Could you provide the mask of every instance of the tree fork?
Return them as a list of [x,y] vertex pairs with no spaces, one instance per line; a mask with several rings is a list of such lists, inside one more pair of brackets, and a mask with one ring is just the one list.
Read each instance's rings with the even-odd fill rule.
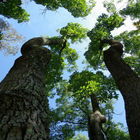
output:
[[[41,45],[46,45],[44,39],[38,38],[34,38],[25,43],[22,47],[22,56],[15,61],[14,65],[4,79],[0,84],[0,140],[31,140],[35,139],[44,140],[49,140],[49,116],[48,111],[49,113],[48,100],[46,94],[45,86],[46,82],[46,72],[47,66],[50,61],[52,56],[51,51],[44,47],[41,47]],[[40,39],[42,43],[37,43]]]
[[[108,69],[112,75],[123,97],[125,103],[126,117],[128,127],[130,135],[131,140],[139,140],[140,138],[140,79],[130,67],[131,66],[127,65],[121,57],[121,55],[123,51],[122,45],[120,42],[115,44],[115,41],[114,44],[110,44],[111,46],[108,50],[104,51],[104,61]],[[117,52],[115,47],[117,47],[119,51]],[[122,51],[121,49],[122,47]]]

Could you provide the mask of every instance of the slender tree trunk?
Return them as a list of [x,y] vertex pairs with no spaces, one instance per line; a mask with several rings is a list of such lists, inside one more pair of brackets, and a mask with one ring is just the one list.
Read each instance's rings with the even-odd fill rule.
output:
[[27,42],[23,45],[21,51],[23,55],[16,60],[14,65],[4,79],[0,84],[0,140],[49,140],[49,111],[48,102],[45,89],[46,80],[46,69],[48,64],[51,59],[51,52],[46,48],[40,46],[47,44],[59,44],[59,42],[54,42],[54,40],[47,39],[39,38],[33,38]]
[[[108,50],[104,52],[104,60],[107,67],[110,72],[115,80],[116,83],[124,99],[125,105],[126,114],[126,118],[130,135],[131,140],[140,140],[140,78],[131,70],[130,66],[125,63],[121,57],[122,51],[122,44],[116,41],[112,40],[105,42],[111,45],[111,46]],[[119,48],[117,51],[115,47]]]
[[92,94],[91,97],[92,108],[94,113],[89,116],[88,121],[88,129],[89,139],[92,140],[104,140],[104,136],[102,132],[103,132],[102,127],[102,123],[105,123],[106,121],[106,120],[105,116],[102,115],[100,109],[97,99],[95,94]]

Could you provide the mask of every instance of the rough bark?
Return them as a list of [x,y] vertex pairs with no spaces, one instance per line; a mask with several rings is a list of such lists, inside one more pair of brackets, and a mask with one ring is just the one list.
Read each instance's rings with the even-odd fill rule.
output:
[[88,121],[88,129],[89,139],[92,140],[104,140],[104,136],[102,132],[103,132],[102,127],[102,123],[105,123],[106,121],[106,120],[105,116],[101,114],[100,108],[95,94],[92,94],[91,97],[92,108],[94,113],[89,116]]
[[[15,61],[14,65],[4,79],[0,84],[0,140],[49,140],[49,114],[48,102],[45,89],[46,80],[46,69],[49,62],[51,58],[51,52],[46,48],[40,46],[48,44],[45,39],[41,38],[34,38],[25,43],[22,47],[22,56]],[[49,43],[51,44],[51,40]],[[56,43],[59,44],[59,42]]]
[[[121,57],[122,48],[122,44],[119,42],[109,39],[107,43],[111,45],[111,46],[108,50],[104,51],[104,61],[108,69],[112,75],[123,97],[125,103],[126,117],[128,127],[130,135],[131,140],[140,140],[140,79],[130,67],[130,66],[125,63]],[[116,51],[116,45],[121,51]],[[112,42],[114,41],[114,43]]]

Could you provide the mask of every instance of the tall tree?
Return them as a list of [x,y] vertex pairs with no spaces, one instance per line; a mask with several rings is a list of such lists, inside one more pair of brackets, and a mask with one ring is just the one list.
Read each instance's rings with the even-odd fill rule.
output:
[[136,140],[140,139],[140,128],[139,130],[140,121],[139,123],[140,117],[140,101],[139,103],[140,97],[140,79],[136,74],[130,67],[130,66],[125,63],[121,57],[123,50],[122,44],[117,41],[115,41],[110,39],[108,40],[104,40],[101,42],[110,44],[111,46],[109,49],[104,52],[104,60],[106,65],[108,69],[111,73],[124,99],[125,105],[126,114],[126,118],[130,135],[131,140]]
[[0,118],[0,132],[1,140],[7,140],[16,139],[20,140],[25,139],[25,140],[30,139],[34,139],[49,140],[49,117],[48,113],[49,111],[48,106],[48,102],[46,96],[45,84],[46,84],[45,80],[46,76],[46,68],[51,58],[51,53],[48,49],[41,46],[41,45],[50,44],[52,43],[52,40],[50,41],[40,38],[35,38],[30,40],[22,46],[22,56],[16,60],[14,65],[4,79],[0,84],[0,98],[1,102],[0,111],[1,109]]
[[[139,75],[139,69],[137,69],[137,67],[139,60],[139,42],[140,38],[139,35],[139,31],[123,32],[120,36],[114,37],[111,33],[111,32],[114,28],[119,27],[124,24],[123,23],[124,19],[120,15],[115,12],[109,16],[103,14],[96,20],[98,21],[95,26],[88,34],[91,40],[88,51],[85,54],[86,57],[90,64],[96,68],[104,68],[103,59],[107,68],[108,68],[112,75],[124,99],[125,104],[126,116],[126,117],[131,140],[136,140],[140,139],[139,123],[139,119],[140,119],[139,115],[140,109],[139,111],[140,106],[139,102],[140,98],[140,80],[138,76],[135,72],[133,72],[128,64],[134,67],[132,67]],[[124,50],[127,54],[129,53],[130,55],[123,55],[123,57],[126,57],[127,64],[126,64],[121,57],[123,53]],[[123,42],[124,46],[125,44],[125,50],[122,44],[119,41],[124,41]],[[112,46],[108,50],[108,44]],[[101,54],[104,52],[104,60]],[[115,38],[120,40],[116,42]],[[132,60],[136,60],[134,62],[134,64]],[[135,62],[137,62],[136,64],[135,66]]]
[[[76,72],[74,73],[71,78],[70,83],[65,80],[61,81],[58,86],[56,91],[57,95],[56,103],[57,107],[56,109],[51,110],[51,117],[50,134],[50,138],[54,140],[59,140],[71,139],[75,132],[76,131],[86,131],[89,135],[89,139],[93,140],[94,139],[101,139],[100,137],[100,133],[98,133],[98,138],[97,136],[97,132],[101,130],[104,135],[104,139],[105,139],[109,140],[113,138],[114,140],[123,139],[129,139],[129,134],[119,128],[123,125],[117,124],[113,122],[113,107],[112,103],[114,103],[109,99],[116,98],[117,98],[117,94],[115,92],[115,84],[113,81],[113,79],[108,77],[104,76],[102,72],[96,72],[98,73],[94,74],[92,72],[84,71],[80,72],[82,73]],[[96,104],[95,100],[90,97],[92,92],[96,93],[96,97],[100,106],[100,109],[107,119],[107,122],[102,125],[102,129],[100,130],[97,126],[102,123],[99,122],[98,119],[94,122],[97,124],[95,125],[89,121],[90,117],[93,118],[91,117],[97,113],[92,111],[94,107],[94,110],[98,109],[94,104]],[[94,129],[95,128],[98,130],[94,131]],[[98,118],[98,113],[95,118],[97,117]]]
[[[88,120],[88,129],[89,139],[92,140],[104,140],[104,136],[102,132],[102,124],[106,122],[106,119],[104,115],[102,115],[101,110],[99,106],[99,101],[97,98],[98,96],[101,96],[101,95],[99,95],[99,92],[103,90],[102,88],[104,88],[104,89],[103,93],[102,91],[102,97],[104,94],[105,93],[105,89],[104,85],[99,85],[100,82],[104,79],[104,80],[107,79],[107,78],[103,76],[101,72],[96,73],[96,75],[91,72],[86,71],[82,71],[81,73],[76,72],[72,75],[70,77],[70,81],[69,79],[70,84],[69,88],[72,90],[74,99],[77,102],[79,101],[79,103],[80,108],[83,108],[83,104],[86,104],[84,103],[88,101],[86,100],[91,100],[92,112],[92,113],[87,115],[88,111],[87,113],[88,107],[88,105],[85,105],[86,110],[85,110]],[[107,87],[109,93],[110,92],[108,88]],[[85,101],[83,100],[81,99],[85,99]],[[107,83],[107,80],[106,81]]]
[[[47,10],[56,11],[57,9],[62,7],[66,9],[75,17],[84,17],[91,13],[92,8],[95,6],[95,1],[93,0],[92,1],[90,0],[87,1],[83,0],[62,0],[64,1],[57,0],[53,1],[55,0],[49,1],[51,0],[43,0],[45,1],[39,0],[33,0],[36,4],[40,4],[44,6],[44,10],[43,13],[47,12],[45,11]],[[29,2],[30,1],[18,0],[7,0],[5,1],[1,0],[0,3],[0,15],[2,15],[7,18],[12,18],[18,21],[18,23],[20,23],[29,21],[29,16],[30,16],[26,11],[26,10],[22,8],[22,6],[25,2]],[[16,32],[16,30],[12,28],[10,24],[7,24],[7,22],[3,23],[8,25],[4,26],[7,27],[9,28],[1,28],[2,27],[0,24],[0,45],[1,45],[0,48],[1,49],[5,50],[6,54],[14,54],[18,51],[18,47],[12,46],[9,43],[9,41],[15,45],[16,42],[19,42],[23,40],[22,36]],[[4,22],[2,21],[0,23],[1,24]]]
[[[46,79],[48,84],[47,86],[49,91],[53,88],[55,83],[60,80],[61,75],[63,70],[65,66],[64,59],[67,58],[68,62],[74,65],[74,69],[76,66],[75,61],[78,57],[77,53],[70,48],[66,40],[71,38],[73,43],[81,40],[85,35],[86,29],[82,33],[80,29],[79,31],[80,24],[71,24],[59,31],[62,37],[55,37],[51,39],[39,38],[33,39],[23,45],[22,50],[23,56],[19,58],[16,62],[14,66],[6,77],[1,84],[1,91],[2,105],[3,106],[1,119],[2,121],[1,126],[3,137],[3,139],[10,139],[15,137],[29,139],[34,139],[38,138],[43,139],[48,139],[48,126],[46,129],[46,134],[45,132],[44,119],[48,119],[48,114],[45,109],[48,109],[47,102],[48,101],[44,101],[46,97],[44,94],[45,92],[45,84],[44,80],[45,74],[44,69],[48,66]],[[95,28],[88,33],[91,40],[91,42],[89,46],[89,50],[85,54],[85,55],[90,64],[96,68],[104,68],[103,61],[102,53],[104,48],[109,47],[105,44],[110,44],[111,48],[104,53],[104,58],[107,66],[109,61],[105,55],[106,52],[111,52],[120,56],[123,53],[122,46],[119,42],[116,42],[110,32],[115,28],[119,28],[123,24],[124,18],[120,17],[115,11],[110,16],[103,14],[97,19],[98,23],[97,23]],[[84,16],[90,13],[92,6],[93,8],[94,3],[95,2],[91,1],[93,5],[89,6],[85,5],[86,1],[57,1],[49,2],[43,1],[43,2],[39,0],[35,3],[45,5],[47,10],[55,10],[61,7],[68,9],[75,17]],[[9,18],[13,17],[14,19],[18,19],[18,22],[28,21],[28,15],[25,10],[21,9],[21,1],[17,0],[14,5],[12,0],[7,2],[1,1],[0,4],[0,12],[4,15]],[[36,50],[36,46],[48,44],[52,45],[53,59],[50,58],[50,52],[44,48],[40,50],[41,46]],[[24,120],[24,116],[20,116],[23,114],[18,112],[22,112],[20,108],[24,100],[24,103],[22,109],[24,109],[26,115]],[[62,131],[69,130],[66,124],[65,127],[62,127]],[[44,63],[45,59],[49,57],[46,64]],[[26,102],[24,95],[29,97]],[[74,70],[72,66],[69,70],[70,71]],[[11,7],[12,11],[11,13],[8,11]],[[30,99],[30,95],[33,99],[34,103]],[[71,109],[69,115],[72,120],[71,113]],[[131,128],[131,134],[131,138],[133,133],[133,132]],[[128,109],[128,116],[133,117],[130,115]],[[49,56],[43,52],[48,52]],[[126,102],[131,100],[126,98]],[[47,64],[51,59],[50,65]],[[136,51],[136,48],[130,52]],[[43,113],[39,113],[43,110],[45,110]],[[115,81],[121,82],[118,79]],[[83,114],[82,118],[86,117]],[[37,95],[39,94],[41,88],[41,94]],[[130,103],[126,105],[129,107]],[[82,123],[83,119],[79,122]],[[53,78],[55,74],[56,78]],[[92,82],[88,85],[92,85]],[[129,123],[129,127],[132,125]],[[13,12],[15,14],[10,14]],[[132,58],[136,60],[135,57]],[[82,86],[82,91],[84,88]],[[22,120],[18,118],[23,118]],[[25,120],[30,120],[26,122]],[[39,105],[42,105],[41,108]],[[131,121],[131,118],[128,119]],[[45,123],[48,125],[48,122]],[[7,12],[5,9],[7,8]],[[90,96],[93,94],[89,94]],[[80,96],[77,98],[81,98]],[[18,99],[22,99],[19,101]],[[9,110],[9,114],[7,113]],[[37,109],[38,106],[40,107]]]
[[[71,37],[73,42],[74,42],[80,39],[81,40],[80,36],[85,37],[87,30],[83,28],[78,24],[72,24],[72,23],[64,28],[61,30],[65,30],[65,35],[60,37],[46,38],[40,37],[31,39],[25,43],[23,45],[21,49],[22,56],[16,60],[14,65],[4,79],[0,84],[0,94],[1,104],[0,111],[1,109],[0,118],[1,122],[0,123],[0,130],[1,140],[22,139],[34,139],[49,140],[49,113],[48,102],[47,97],[49,93],[46,94],[46,82],[49,88],[47,91],[51,90],[53,88],[53,84],[58,81],[61,75],[64,68],[64,61],[66,57],[69,63],[76,65],[74,61],[78,58],[75,51],[69,47],[69,43],[67,43],[67,39]],[[75,30],[75,34],[69,34],[70,32],[66,34],[66,30],[65,28],[69,28],[75,26],[77,27],[71,30],[71,31]],[[41,45],[48,45],[52,46],[51,51]],[[53,74],[55,70],[56,78],[50,78]],[[69,53],[73,53],[76,57],[71,58]],[[63,54],[63,49],[68,52]]]

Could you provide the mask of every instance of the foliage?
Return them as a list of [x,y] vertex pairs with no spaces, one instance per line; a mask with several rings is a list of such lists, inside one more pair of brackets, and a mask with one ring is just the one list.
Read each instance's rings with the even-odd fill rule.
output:
[[[51,120],[51,125],[50,130],[51,128],[51,135],[50,133],[51,139],[55,139],[57,135],[57,139],[65,139],[66,137],[70,139],[75,133],[75,131],[88,131],[88,117],[92,112],[92,110],[89,93],[91,91],[97,92],[99,101],[104,103],[113,97],[117,98],[117,94],[115,92],[116,88],[114,82],[108,82],[112,79],[109,77],[104,76],[102,72],[98,72],[95,74],[91,72],[87,71],[82,71],[81,73],[77,72],[74,72],[71,76],[69,82],[66,81],[68,80],[63,80],[57,85],[55,93],[57,93],[57,97],[56,102],[57,108],[55,109],[51,109],[51,115],[52,113]],[[61,131],[62,129],[63,127],[63,131]],[[99,94],[102,93],[102,95]],[[100,82],[100,87],[99,85]],[[106,97],[108,96],[109,98]],[[66,125],[67,127],[64,126]]]
[[[87,60],[90,64],[92,67],[93,65],[95,70],[97,67],[97,63],[99,67],[103,63],[103,59],[102,58],[100,62],[99,61],[100,55],[101,55],[100,53],[102,48],[100,48],[101,43],[100,41],[106,38],[113,38],[112,33],[111,35],[111,31],[112,31],[116,28],[118,28],[123,25],[124,19],[116,13],[114,14],[110,16],[109,16],[106,14],[102,14],[102,15],[98,17],[97,22],[95,25],[95,26],[92,30],[87,33],[89,34],[87,34],[91,41],[89,44],[88,50],[84,54]],[[104,45],[104,49],[105,49],[107,45]]]
[[[71,72],[77,70],[77,66],[76,61],[79,57],[79,56],[75,49],[70,48],[70,44],[71,43],[67,42],[63,49],[61,48],[63,47],[63,43],[62,46],[58,45],[52,45],[51,44],[50,49],[52,53],[52,58],[47,70],[47,76],[46,80],[48,86],[46,86],[46,88],[48,92],[52,90],[55,86],[55,84],[61,80],[62,78],[63,70],[65,69],[69,72]],[[60,31],[61,36],[51,37],[54,39],[60,39],[64,40],[64,41],[69,39],[71,42],[75,43],[80,42],[81,44],[82,39],[85,39],[86,37],[87,29],[82,27],[81,25],[73,23],[68,23],[68,25],[67,26],[62,28],[63,29],[59,29]],[[61,52],[60,54],[61,51],[62,50],[62,54]],[[52,92],[48,93],[51,94],[51,93]]]
[[[71,84],[66,81],[68,80],[62,80],[57,87],[56,91],[57,95],[56,103],[57,107],[56,109],[51,109],[51,113],[50,120],[51,118],[50,133],[50,137],[52,140],[56,140],[61,139],[61,140],[79,138],[75,137],[73,137],[75,133],[75,131],[88,131],[88,116],[92,113],[92,109],[90,101],[88,97],[83,99],[79,97],[79,100],[77,100],[76,101],[76,97],[73,96],[73,92],[72,92],[68,90],[70,85]],[[112,100],[108,100],[108,102],[100,104],[101,109],[103,114],[105,115],[107,119],[107,123],[104,124],[103,127],[104,132],[110,139],[115,138],[113,139],[117,140],[117,138],[123,139],[127,138],[128,133],[124,132],[124,128],[116,127],[120,125],[112,122],[113,116],[113,109],[114,109]],[[77,98],[78,99],[78,96],[83,96],[81,95],[77,95]],[[79,137],[85,137],[80,135]]]
[[[125,47],[124,51],[125,56],[124,54],[125,59],[124,60],[135,70],[137,74],[140,74],[139,67],[139,57],[140,51],[139,53],[140,47],[139,49],[140,43],[139,45],[140,40],[139,31],[140,30],[130,31],[131,32],[125,31],[119,35],[114,37],[112,36],[111,31],[114,30],[115,27],[119,28],[123,23],[124,19],[117,14],[115,13],[113,16],[108,17],[107,15],[103,14],[102,15],[98,17],[97,21],[98,21],[95,25],[95,26],[89,33],[88,31],[88,36],[89,36],[91,40],[88,50],[84,54],[87,60],[90,64],[92,67],[93,65],[95,69],[99,68],[104,68],[104,66],[102,54],[100,46],[101,45],[100,40],[104,39],[105,38],[111,38],[119,41],[123,43]],[[106,44],[103,46],[103,50],[107,49],[107,45]],[[111,22],[111,18],[113,22]],[[114,16],[114,15],[116,15],[118,16]],[[113,20],[114,17],[115,20]],[[115,24],[118,23],[117,25]]]
[[29,21],[29,15],[23,8],[22,10],[21,4],[22,4],[21,0],[8,0],[5,2],[0,2],[0,14],[8,18],[13,18],[19,21],[17,22],[20,23],[24,21]]
[[60,34],[63,36],[66,36],[66,39],[71,39],[71,43],[75,43],[79,42],[82,43],[82,40],[85,39],[86,39],[87,35],[87,33],[89,30],[85,28],[83,28],[80,24],[76,23],[69,22],[71,23],[68,23],[66,27],[64,27],[60,30]]
[[140,30],[140,23],[139,18],[140,20],[140,13],[139,15],[140,11],[140,1],[138,0],[128,0],[128,3],[125,9],[124,7],[122,10],[121,9],[119,13],[125,17],[128,16],[130,16],[132,20],[137,20],[138,18],[138,21],[134,22],[133,25],[137,27],[138,30]]
[[[79,58],[79,56],[75,49],[70,48],[70,44],[68,43],[66,43],[65,49],[63,51],[61,57],[59,54],[61,47],[62,46],[56,45],[52,45],[51,44],[50,49],[52,53],[52,58],[48,66],[47,70],[46,81],[47,85],[46,86],[47,92],[51,91],[55,86],[55,84],[61,80],[62,78],[63,70],[66,69],[70,72],[77,69],[77,65],[75,61]],[[58,39],[61,37],[53,37],[53,39],[56,38],[54,39]],[[51,93],[51,92],[49,93],[50,95]]]
[[[83,71],[81,72],[74,72],[70,77],[69,83],[70,82],[69,90],[73,92],[73,94],[72,96],[76,99],[74,100],[81,101],[81,102],[85,99],[86,101],[88,97],[89,98],[91,94],[96,94],[98,101],[102,102],[102,103],[107,101],[109,99],[116,98],[117,100],[118,96],[115,91],[117,89],[114,82],[111,77],[105,77],[101,71],[99,71],[95,74],[91,72],[87,71]],[[113,82],[110,82],[111,81]]]
[[127,31],[125,31],[119,35],[114,38],[117,40],[123,42],[124,46],[125,46],[125,50],[123,51],[125,51],[124,58],[125,62],[130,65],[137,74],[140,75],[140,40],[139,31],[137,30],[133,30],[129,32]]
[[[78,23],[68,23],[66,27],[59,29],[60,33],[60,36],[51,37],[54,39],[62,39],[64,43],[67,39],[65,46],[55,45],[49,46],[53,56],[51,61],[48,66],[46,78],[46,89],[49,96],[54,96],[53,92],[56,92],[58,97],[56,100],[57,108],[50,111],[50,122],[51,120],[50,129],[50,138],[53,140],[78,139],[82,139],[86,140],[88,138],[79,134],[75,136],[75,131],[88,131],[88,117],[92,112],[92,108],[90,100],[90,95],[95,94],[100,104],[102,112],[108,119],[107,123],[103,125],[104,133],[111,139],[129,139],[128,133],[121,130],[125,128],[120,129],[121,124],[116,124],[112,122],[112,117],[113,109],[112,100],[113,98],[117,99],[118,95],[116,92],[117,88],[111,76],[104,76],[103,72],[99,71],[95,73],[87,71],[77,72],[77,66],[76,61],[79,57],[75,49],[70,48],[69,39],[72,43],[76,43],[80,42],[88,36],[91,41],[88,49],[85,53],[85,56],[90,65],[97,69],[97,63],[99,69],[104,67],[102,55],[100,59],[101,47],[100,49],[102,39],[109,38],[115,39],[121,41],[125,45],[125,61],[128,62],[137,73],[140,74],[140,68],[139,64],[140,58],[139,38],[138,31],[124,32],[118,36],[113,37],[112,32],[115,28],[118,28],[122,26],[124,22],[124,18],[120,16],[117,12],[116,8],[112,1],[111,3],[104,1],[104,6],[111,15],[103,14],[100,16],[98,18],[94,28],[90,31],[84,28]],[[49,10],[56,11],[58,8],[63,7],[69,11],[75,17],[83,17],[87,16],[95,5],[95,0],[52,0],[33,0],[36,4],[40,4],[45,6],[45,10]],[[20,6],[22,5],[21,0],[10,0],[7,2],[0,2],[0,14],[1,14],[8,18],[12,18],[17,19],[19,23],[29,20],[29,14]],[[20,37],[8,23],[4,22],[1,25],[0,37],[1,45],[4,44],[1,48],[7,48],[10,53],[16,50],[9,48],[9,44],[5,45],[3,40],[8,41],[13,35],[13,41],[19,40]],[[129,2],[127,7],[120,11],[120,14],[124,16],[129,15],[134,19],[139,17],[139,2],[133,3],[133,0]],[[62,80],[63,69],[67,69],[69,73],[70,72],[75,71],[70,77],[70,81]],[[105,50],[108,46],[104,44],[103,49]],[[139,21],[135,25],[139,27]],[[126,55],[128,53],[131,55]],[[14,35],[18,35],[15,37]],[[99,58],[101,61],[99,62]]]
[[81,134],[82,133],[79,133],[71,139],[69,140],[88,140],[86,136]]
[[135,22],[132,24],[137,27],[136,28],[140,31],[140,20]]
[[114,3],[114,0],[111,0],[111,2],[105,1],[104,0],[103,5],[106,9],[108,13],[115,14],[117,11],[116,7]]
[[114,122],[113,117],[114,112],[114,108],[113,104],[114,104],[113,100],[110,100],[104,104],[100,104],[102,105],[100,106],[102,111],[102,115],[103,113],[107,119],[107,121],[108,122],[104,123],[103,127],[103,131],[105,135],[105,140],[111,139],[116,140],[130,140],[128,130],[122,125],[124,124]]
[[13,55],[17,53],[19,48],[17,48],[19,47],[15,45],[16,43],[23,42],[25,39],[21,34],[17,33],[17,31],[11,26],[13,25],[11,25],[7,22],[2,19],[0,19],[0,50],[3,51],[4,54],[6,55],[13,54]]
[[126,8],[125,8],[121,10],[120,9],[120,14],[124,16],[130,15],[129,16],[133,19],[139,19],[140,17],[140,13],[139,15],[140,11],[140,1],[138,0],[128,0],[128,4],[127,4]]
[[[61,135],[65,136],[69,136],[69,139],[73,137],[75,133],[76,130],[86,130],[87,132],[87,121],[88,119],[86,114],[80,109],[81,105],[72,98],[72,93],[68,91],[68,89],[69,83],[66,81],[68,80],[62,80],[57,87],[55,92],[57,93],[56,106],[58,107],[55,109],[51,109],[52,114],[51,119],[51,125],[50,130],[54,130],[52,131],[50,131],[51,138],[52,140],[52,136],[56,139],[58,139],[58,137],[56,138],[55,135],[58,136],[58,134],[61,140],[66,140],[64,139],[63,139]],[[67,125],[70,130],[72,130],[73,131],[68,131],[62,126]],[[84,107],[83,110],[89,105],[89,102],[87,102]],[[63,132],[56,130],[61,130],[61,127],[63,127]],[[70,135],[67,135],[67,131],[68,133]],[[89,111],[85,109],[87,112]],[[55,130],[55,133],[54,132]]]
[[[128,131],[127,132],[126,128],[124,128],[123,124],[119,123],[114,123],[114,121],[111,125],[110,123],[110,126],[107,132],[107,136],[109,139],[118,140],[130,140],[130,137]],[[108,140],[107,137],[106,140]]]
[[[46,9],[44,10],[50,10],[55,11],[59,8],[62,7],[66,9],[75,17],[84,17],[88,15],[91,11],[92,9],[95,5],[95,1],[93,0],[87,0],[89,1],[83,0],[62,0],[64,1],[58,0],[33,0],[36,4],[40,4],[44,6],[45,6]],[[13,18],[19,21],[17,22],[19,23],[26,21],[29,21],[29,17],[30,15],[23,9],[21,5],[22,5],[22,0],[10,0],[3,2],[2,0],[0,3],[0,14],[8,18]]]
[[51,110],[50,113],[50,121],[51,121],[50,125],[49,129],[50,127],[50,139],[53,140],[65,140],[70,138],[74,136],[73,126],[69,125],[66,123],[61,123],[61,118],[60,120],[59,115],[57,119],[57,116],[55,116],[60,114],[57,114],[55,110]]
[[54,11],[58,9],[59,7],[63,7],[69,11],[74,17],[84,17],[88,15],[91,11],[91,10],[95,5],[95,1],[93,0],[86,0],[88,1],[84,0],[62,0],[64,1],[60,0],[43,0],[45,1],[39,0],[34,0],[37,4],[41,4],[45,6],[47,10],[51,10]]
[[[91,10],[95,5],[95,1],[93,0],[86,1],[84,0],[62,0],[64,1],[56,0],[51,1],[49,0],[43,0],[45,1],[39,0],[35,0],[33,1],[37,4],[41,4],[46,7],[47,10],[51,10],[54,11],[58,9],[59,7],[63,7],[67,9],[70,13],[71,12],[74,17],[84,17],[88,15],[91,11]],[[0,14],[8,18],[12,18],[18,20],[18,24],[19,23],[26,21],[29,21],[29,16],[30,16],[22,7],[23,1],[21,0],[10,0],[6,1],[1,1],[0,4]],[[1,28],[0,32],[1,48],[6,50],[4,51],[6,52],[7,50],[7,54],[11,54],[11,53],[15,54],[18,50],[17,46],[15,47],[10,45],[12,44],[7,42],[10,41],[14,43],[19,42],[19,40],[22,40],[22,36],[16,32],[17,31],[10,26],[7,29],[3,27]],[[69,23],[69,24],[66,28],[68,27],[68,29],[63,29],[61,30],[67,30],[63,32],[68,32],[69,27],[71,30],[70,32],[73,30],[75,35],[78,37],[72,37],[71,35],[71,40],[73,43],[77,41],[77,42],[83,40],[81,39],[86,38],[86,35],[87,29],[82,28],[80,24]],[[76,59],[77,56],[75,52],[69,49],[69,52],[71,52],[71,53],[67,53],[67,57],[70,62],[71,60],[70,55],[74,55]],[[3,23],[6,24],[8,23],[1,22],[1,27]],[[72,29],[73,28],[68,26],[73,26],[74,29]],[[71,69],[74,69],[74,67],[72,68],[71,66]],[[74,31],[77,30],[77,32]],[[5,26],[4,24],[3,26]],[[62,34],[63,36],[63,33]],[[68,36],[67,37],[68,39]]]
[[138,55],[137,54],[140,50],[140,42],[139,44],[140,40],[139,31],[135,30],[133,30],[129,32],[128,31],[124,31],[124,32],[117,36],[115,36],[115,39],[119,41],[123,41],[123,45],[125,46],[125,53],[127,53],[134,56],[134,55]]
[[[94,74],[94,73],[87,71],[77,72],[76,70],[70,77],[69,83],[65,80],[62,81],[57,85],[55,93],[57,93],[57,97],[56,101],[57,107],[56,109],[52,109],[51,111],[53,115],[51,122],[51,131],[55,125],[58,130],[64,129],[63,134],[61,133],[58,137],[65,136],[69,136],[66,138],[70,139],[73,136],[75,131],[88,131],[88,117],[92,112],[92,108],[90,100],[90,94],[95,93],[100,104],[102,112],[108,119],[107,123],[103,125],[104,133],[108,138],[117,140],[118,139],[130,139],[127,130],[125,133],[124,128],[120,128],[121,124],[117,124],[112,122],[113,107],[111,98],[119,98],[115,91],[117,89],[115,85],[114,81],[110,76],[108,77],[104,76],[102,72],[99,71]],[[136,46],[138,45],[138,40],[139,38],[136,30],[129,33],[123,33],[119,36],[113,37],[112,32],[115,28],[119,28],[123,25],[124,19],[120,15],[115,12],[116,11],[115,6],[111,12],[112,5],[107,4],[108,10],[111,14],[110,16],[103,14],[97,18],[97,22],[92,30],[88,32],[88,36],[90,37],[91,41],[88,50],[85,54],[86,58],[91,65],[95,66],[98,60],[100,52],[100,48],[101,43],[99,42],[103,39],[108,38],[116,39],[124,43],[128,44],[132,43],[132,46],[126,48],[126,53],[133,49],[132,54],[136,54],[139,50]],[[64,36],[68,39],[67,35],[73,35],[76,33],[68,27],[76,28],[74,24],[69,24],[60,30],[60,34]],[[103,60],[101,57],[101,61],[99,64],[101,69],[103,64]],[[62,126],[67,125],[66,129]],[[68,29],[69,33],[64,31]],[[68,127],[71,131],[67,131]],[[105,44],[104,48],[108,47]],[[52,136],[55,137],[56,133]],[[132,57],[131,60],[135,60]],[[57,132],[59,133],[61,132],[56,130]],[[64,139],[63,137],[59,139]],[[129,43],[126,41],[130,41]]]

